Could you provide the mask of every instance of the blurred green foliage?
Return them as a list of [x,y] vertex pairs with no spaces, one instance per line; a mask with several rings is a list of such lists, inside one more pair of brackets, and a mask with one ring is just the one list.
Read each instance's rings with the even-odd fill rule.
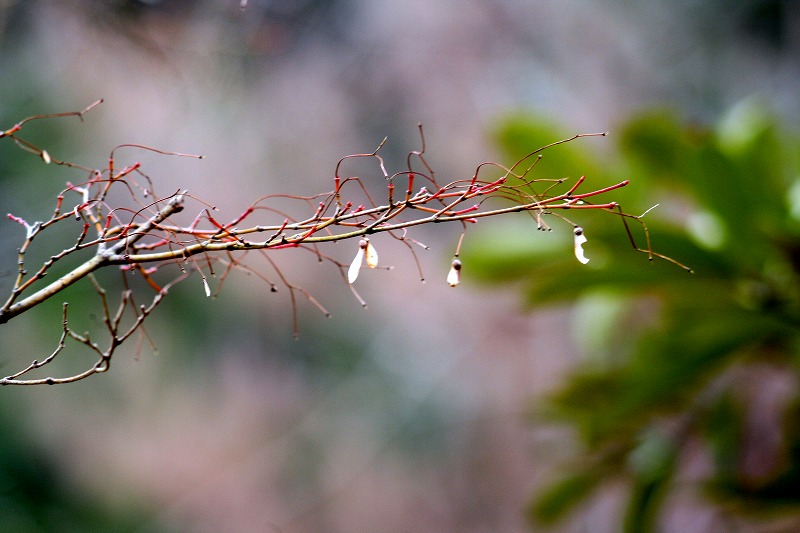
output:
[[[145,497],[133,496],[125,503],[115,505],[102,501],[75,480],[37,435],[28,417],[30,408],[23,391],[4,389],[5,395],[0,408],[0,424],[4,428],[0,454],[0,530],[24,533],[55,531],[75,532],[126,531],[147,531],[146,525],[157,511]],[[31,221],[43,219],[52,213],[56,195],[64,187],[65,173],[62,167],[43,165],[41,159],[4,139],[0,148],[0,211],[14,213]],[[20,348],[49,353],[59,338],[52,326],[61,320],[61,299],[40,305],[35,325],[29,326],[35,333],[32,338],[7,333],[0,340],[0,364],[7,373]],[[1,91],[0,128],[9,128],[22,118],[51,108],[43,97],[35,92],[36,85],[19,73],[13,79],[27,87],[15,96],[10,93],[10,85]],[[64,120],[30,122],[19,136],[32,142],[46,146],[55,154],[71,153],[71,145],[79,142],[67,131],[75,124]],[[0,288],[7,293],[13,280],[17,258],[15,251],[24,238],[24,228],[6,220],[0,231],[3,261],[0,265]],[[50,244],[74,240],[74,227],[56,228],[36,241],[36,248],[27,256],[32,265],[53,254]],[[81,313],[81,309],[96,310],[98,298],[91,290],[70,288],[68,292],[72,309],[97,322],[91,311]]]
[[[96,496],[84,490],[70,480],[60,465],[50,459],[50,453],[36,444],[35,440],[22,435],[17,431],[5,431],[0,449],[0,521],[3,531],[26,533],[57,531],[71,532],[134,531],[147,531],[144,527],[154,512],[145,502],[132,499],[123,506],[108,506],[98,504]],[[17,415],[19,407],[6,401],[0,411],[0,420],[5,428],[19,428],[21,424]]]
[[[531,225],[517,226],[470,245],[463,254],[465,270],[487,282],[517,284],[531,307],[564,300],[576,304],[575,333],[587,359],[561,388],[533,408],[537,419],[561,422],[576,430],[581,445],[560,480],[536,496],[530,507],[530,518],[543,524],[559,520],[605,482],[627,480],[628,502],[624,523],[627,531],[655,531],[666,496],[679,489],[675,476],[682,475],[680,487],[686,490],[687,479],[726,515],[743,516],[765,511],[796,512],[800,509],[800,202],[800,142],[779,128],[778,120],[756,101],[746,101],[730,111],[714,128],[685,124],[669,111],[650,111],[630,119],[609,139],[616,139],[617,154],[593,157],[585,140],[547,150],[535,177],[568,176],[571,171],[585,173],[592,188],[631,178],[632,184],[613,196],[628,213],[640,214],[658,202],[662,205],[645,215],[655,249],[693,267],[694,275],[658,258],[652,263],[632,249],[622,225],[596,212],[565,213],[586,228],[588,265],[582,265],[571,255],[571,226],[552,221],[553,233],[537,233]],[[560,133],[532,117],[513,117],[502,122],[495,134],[503,150],[513,158],[553,141]],[[698,451],[710,465],[700,475],[687,466]],[[640,247],[645,243],[641,227],[630,225]]]

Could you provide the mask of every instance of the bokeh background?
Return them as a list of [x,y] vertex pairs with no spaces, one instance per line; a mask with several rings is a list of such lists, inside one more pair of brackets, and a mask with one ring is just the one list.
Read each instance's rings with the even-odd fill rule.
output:
[[[781,0],[706,1],[318,0],[219,0],[0,2],[0,123],[5,129],[27,115],[80,109],[100,97],[106,101],[84,118],[29,124],[24,135],[60,158],[102,169],[113,145],[131,142],[207,156],[201,161],[127,151],[120,158],[141,163],[164,195],[184,187],[234,218],[255,198],[272,193],[310,194],[330,190],[335,163],[344,155],[371,151],[388,135],[384,153],[389,169],[402,169],[406,151],[418,148],[417,123],[424,122],[429,161],[442,179],[469,176],[481,161],[513,162],[514,156],[575,133],[610,131],[609,139],[587,139],[553,151],[539,166],[543,177],[586,176],[595,183],[633,180],[621,198],[634,214],[660,203],[647,217],[656,249],[694,267],[694,278],[665,261],[653,265],[630,247],[619,220],[597,214],[583,217],[591,268],[575,263],[568,225],[542,235],[525,217],[482,223],[466,234],[464,284],[452,290],[443,281],[459,235],[458,227],[419,228],[414,236],[432,248],[419,253],[427,281],[421,284],[412,258],[399,243],[377,243],[385,269],[365,272],[357,283],[369,306],[362,310],[335,270],[302,253],[277,257],[292,281],[305,287],[334,314],[329,320],[300,299],[300,339],[293,340],[289,296],[245,275],[231,277],[218,298],[207,300],[198,277],[182,282],[147,327],[159,353],[130,346],[116,354],[110,373],[65,387],[0,389],[0,521],[8,531],[251,531],[312,532],[431,531],[795,531],[798,527],[797,363],[799,198],[797,125],[800,113],[800,6]],[[7,143],[0,147],[0,209],[33,220],[50,216],[56,193],[81,174],[51,166]],[[3,371],[13,371],[51,351],[59,335],[58,306],[17,318],[0,332]],[[1,285],[10,286],[21,228],[10,221],[0,224]],[[79,285],[70,296],[92,319],[92,288]],[[355,251],[343,243],[328,252],[347,263]],[[352,171],[379,180],[377,169],[357,163]]]

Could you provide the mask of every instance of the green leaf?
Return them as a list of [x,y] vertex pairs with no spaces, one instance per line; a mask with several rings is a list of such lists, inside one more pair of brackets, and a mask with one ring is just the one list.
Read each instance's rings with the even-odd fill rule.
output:
[[528,507],[527,514],[530,521],[547,525],[552,524],[560,519],[569,511],[589,495],[605,477],[606,473],[604,469],[595,467],[594,469],[588,469],[581,472],[565,476],[540,496],[534,499]]
[[[542,117],[530,114],[518,114],[501,118],[494,129],[492,135],[501,150],[513,160],[517,160],[538,149],[557,141],[569,138],[578,133],[594,133],[592,132],[581,132],[565,133],[553,123]],[[544,159],[536,165],[536,178],[547,179],[576,178],[581,175],[600,176],[604,175],[597,160],[597,155],[591,156],[591,147],[605,138],[583,138],[549,148],[540,153]]]
[[638,179],[645,177],[660,180],[677,180],[688,164],[687,155],[690,151],[690,145],[682,128],[675,118],[675,113],[667,110],[654,110],[634,117],[624,124],[617,136],[619,150],[634,166]]
[[[516,221],[498,232],[499,226],[481,225],[466,242],[461,255],[472,279],[517,285],[529,306],[585,301],[596,294],[612,294],[615,311],[592,316],[587,305],[578,325],[602,320],[602,327],[588,327],[576,334],[600,333],[602,338],[581,341],[597,352],[558,390],[536,406],[535,418],[564,423],[575,429],[586,449],[575,457],[575,464],[596,465],[582,472],[570,471],[531,507],[531,515],[551,521],[559,518],[606,480],[623,473],[632,473],[626,522],[628,531],[650,531],[655,527],[659,506],[670,489],[678,449],[652,455],[640,439],[660,420],[688,420],[707,412],[703,435],[717,461],[712,474],[718,494],[727,504],[734,501],[784,505],[800,505],[796,489],[800,474],[800,431],[796,431],[797,410],[789,410],[786,437],[785,466],[770,479],[760,479],[757,487],[739,475],[740,448],[739,425],[746,423],[729,404],[705,405],[710,384],[731,367],[753,360],[781,361],[792,372],[800,371],[800,191],[800,144],[780,131],[775,117],[751,101],[733,109],[716,128],[683,125],[673,113],[661,110],[639,115],[624,125],[618,138],[621,160],[599,169],[587,162],[583,145],[567,144],[551,167],[566,176],[587,173],[587,179],[615,180],[614,168],[627,168],[632,184],[647,185],[645,189],[625,187],[612,195],[633,215],[659,202],[663,205],[645,217],[653,250],[694,268],[694,276],[657,255],[650,265],[646,254],[634,251],[624,227],[601,211],[569,211],[570,223],[552,223],[552,233],[535,232]],[[498,130],[499,144],[513,155],[527,144],[546,144],[556,127],[526,124],[519,115]],[[571,223],[581,224],[589,241],[583,246],[590,263],[582,266],[572,254]],[[626,218],[638,248],[647,248],[644,229],[632,218]],[[583,164],[591,171],[575,171],[574,165]],[[632,315],[644,306],[644,317]]]

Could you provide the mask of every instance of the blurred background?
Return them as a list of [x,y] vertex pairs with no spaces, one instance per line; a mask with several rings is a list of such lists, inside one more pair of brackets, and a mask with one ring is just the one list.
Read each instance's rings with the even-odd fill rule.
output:
[[[633,251],[619,218],[588,212],[579,219],[589,238],[586,268],[572,257],[571,227],[561,224],[545,235],[525,216],[480,223],[466,234],[462,285],[452,290],[443,282],[461,229],[444,226],[417,229],[414,236],[431,247],[420,254],[425,284],[404,246],[375,239],[383,263],[395,268],[363,272],[357,284],[369,307],[362,310],[335,269],[306,254],[276,253],[284,272],[333,312],[329,320],[300,298],[300,336],[294,341],[289,295],[246,275],[232,275],[218,298],[208,300],[197,276],[180,283],[147,325],[158,351],[125,346],[115,357],[110,372],[66,387],[0,389],[0,521],[8,531],[257,531],[294,532],[455,531],[672,532],[799,531],[800,475],[800,334],[800,143],[800,4],[778,0],[703,1],[310,0],[195,0],[20,2],[0,0],[0,128],[31,114],[79,110],[100,97],[106,101],[84,118],[28,123],[23,136],[61,159],[103,169],[113,145],[135,143],[207,156],[202,160],[171,158],[134,150],[119,152],[117,167],[140,160],[161,195],[183,188],[219,207],[222,219],[233,219],[256,198],[273,193],[310,194],[331,190],[334,166],[343,155],[371,151],[388,135],[384,153],[390,171],[402,169],[407,151],[419,148],[417,122],[424,122],[429,162],[442,182],[469,176],[483,160],[512,163],[519,155],[573,134],[609,130],[610,137],[580,140],[548,151],[537,170],[542,178],[586,176],[591,187],[632,180],[616,198],[634,215],[661,204],[645,217],[655,249],[695,268],[695,275]],[[50,216],[57,192],[83,174],[50,165],[8,143],[0,143],[0,209],[33,221]],[[60,301],[7,323],[0,333],[3,373],[10,373],[51,352],[58,340]],[[22,229],[10,220],[0,224],[0,287],[10,288]],[[68,295],[92,327],[95,293],[81,284]],[[356,161],[349,172],[380,181],[378,168]],[[342,242],[327,252],[348,263],[355,249]],[[632,229],[641,246],[645,235],[634,222]]]

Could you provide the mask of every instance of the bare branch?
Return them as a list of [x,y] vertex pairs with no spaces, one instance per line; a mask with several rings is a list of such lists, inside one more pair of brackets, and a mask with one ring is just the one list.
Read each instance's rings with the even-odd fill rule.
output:
[[[101,102],[97,101],[81,111],[28,117],[0,134],[25,150],[39,155],[45,163],[53,163],[88,172],[85,182],[70,184],[56,197],[56,207],[47,221],[30,223],[11,213],[7,217],[25,228],[25,237],[18,251],[18,272],[8,298],[0,309],[0,325],[36,307],[87,277],[98,295],[108,342],[103,348],[87,334],[78,334],[69,325],[66,302],[63,307],[62,333],[52,354],[0,380],[0,384],[32,385],[70,383],[108,370],[116,349],[137,331],[145,335],[142,324],[167,294],[169,287],[195,272],[199,273],[206,296],[213,294],[206,275],[214,276],[217,261],[224,268],[217,290],[233,270],[255,273],[276,290],[276,285],[243,261],[254,250],[270,265],[290,295],[295,332],[297,336],[297,293],[326,315],[330,314],[312,294],[288,278],[271,256],[280,249],[300,249],[315,254],[319,261],[332,261],[362,307],[367,305],[353,286],[363,262],[374,268],[379,258],[369,237],[385,233],[407,246],[423,279],[421,264],[411,245],[420,244],[407,234],[411,228],[426,224],[459,223],[462,227],[448,275],[441,278],[454,287],[461,281],[460,249],[469,225],[482,219],[521,212],[531,213],[539,230],[551,228],[543,219],[551,215],[574,227],[576,257],[582,262],[589,262],[579,245],[585,240],[582,229],[561,214],[569,210],[589,210],[619,215],[634,249],[689,270],[685,265],[652,250],[649,232],[641,217],[624,213],[616,201],[589,202],[628,185],[628,179],[607,187],[586,190],[586,180],[583,176],[568,187],[560,187],[566,179],[544,180],[533,178],[532,171],[546,149],[584,137],[602,136],[606,133],[580,134],[532,151],[509,167],[491,162],[480,163],[471,177],[440,184],[425,157],[426,141],[420,124],[420,149],[409,151],[405,170],[390,175],[380,154],[385,138],[373,152],[344,156],[335,166],[332,191],[306,196],[272,194],[258,199],[224,224],[219,220],[212,205],[181,190],[167,196],[156,195],[152,178],[142,173],[140,162],[116,170],[115,153],[126,147],[172,156],[199,158],[203,157],[133,144],[118,145],[111,150],[106,167],[102,171],[55,159],[45,150],[18,136],[23,126],[35,120],[83,115]],[[39,234],[73,217],[84,222],[77,237],[29,274],[25,255]],[[69,341],[83,346],[98,358],[94,366],[73,376],[36,378],[27,375],[55,361]],[[342,175],[347,161],[358,158],[375,160],[381,183],[386,187],[385,202],[375,202],[363,178]],[[120,293],[117,308],[111,309],[106,291],[92,274],[105,268],[118,268],[125,287]],[[346,240],[363,243],[350,267],[322,252],[324,244]],[[148,306],[138,305],[126,279],[135,274],[140,275],[154,291]],[[90,249],[94,254],[47,285],[42,281],[68,258]],[[109,205],[111,189],[124,191],[135,204],[134,208]],[[643,228],[647,247],[638,247],[626,220],[635,219]],[[188,226],[176,220],[176,215],[188,209],[197,210]],[[506,206],[487,208],[491,198],[501,199]],[[296,214],[285,206],[287,202],[301,206]],[[396,182],[406,186],[395,194]],[[415,161],[422,170],[413,169]]]

